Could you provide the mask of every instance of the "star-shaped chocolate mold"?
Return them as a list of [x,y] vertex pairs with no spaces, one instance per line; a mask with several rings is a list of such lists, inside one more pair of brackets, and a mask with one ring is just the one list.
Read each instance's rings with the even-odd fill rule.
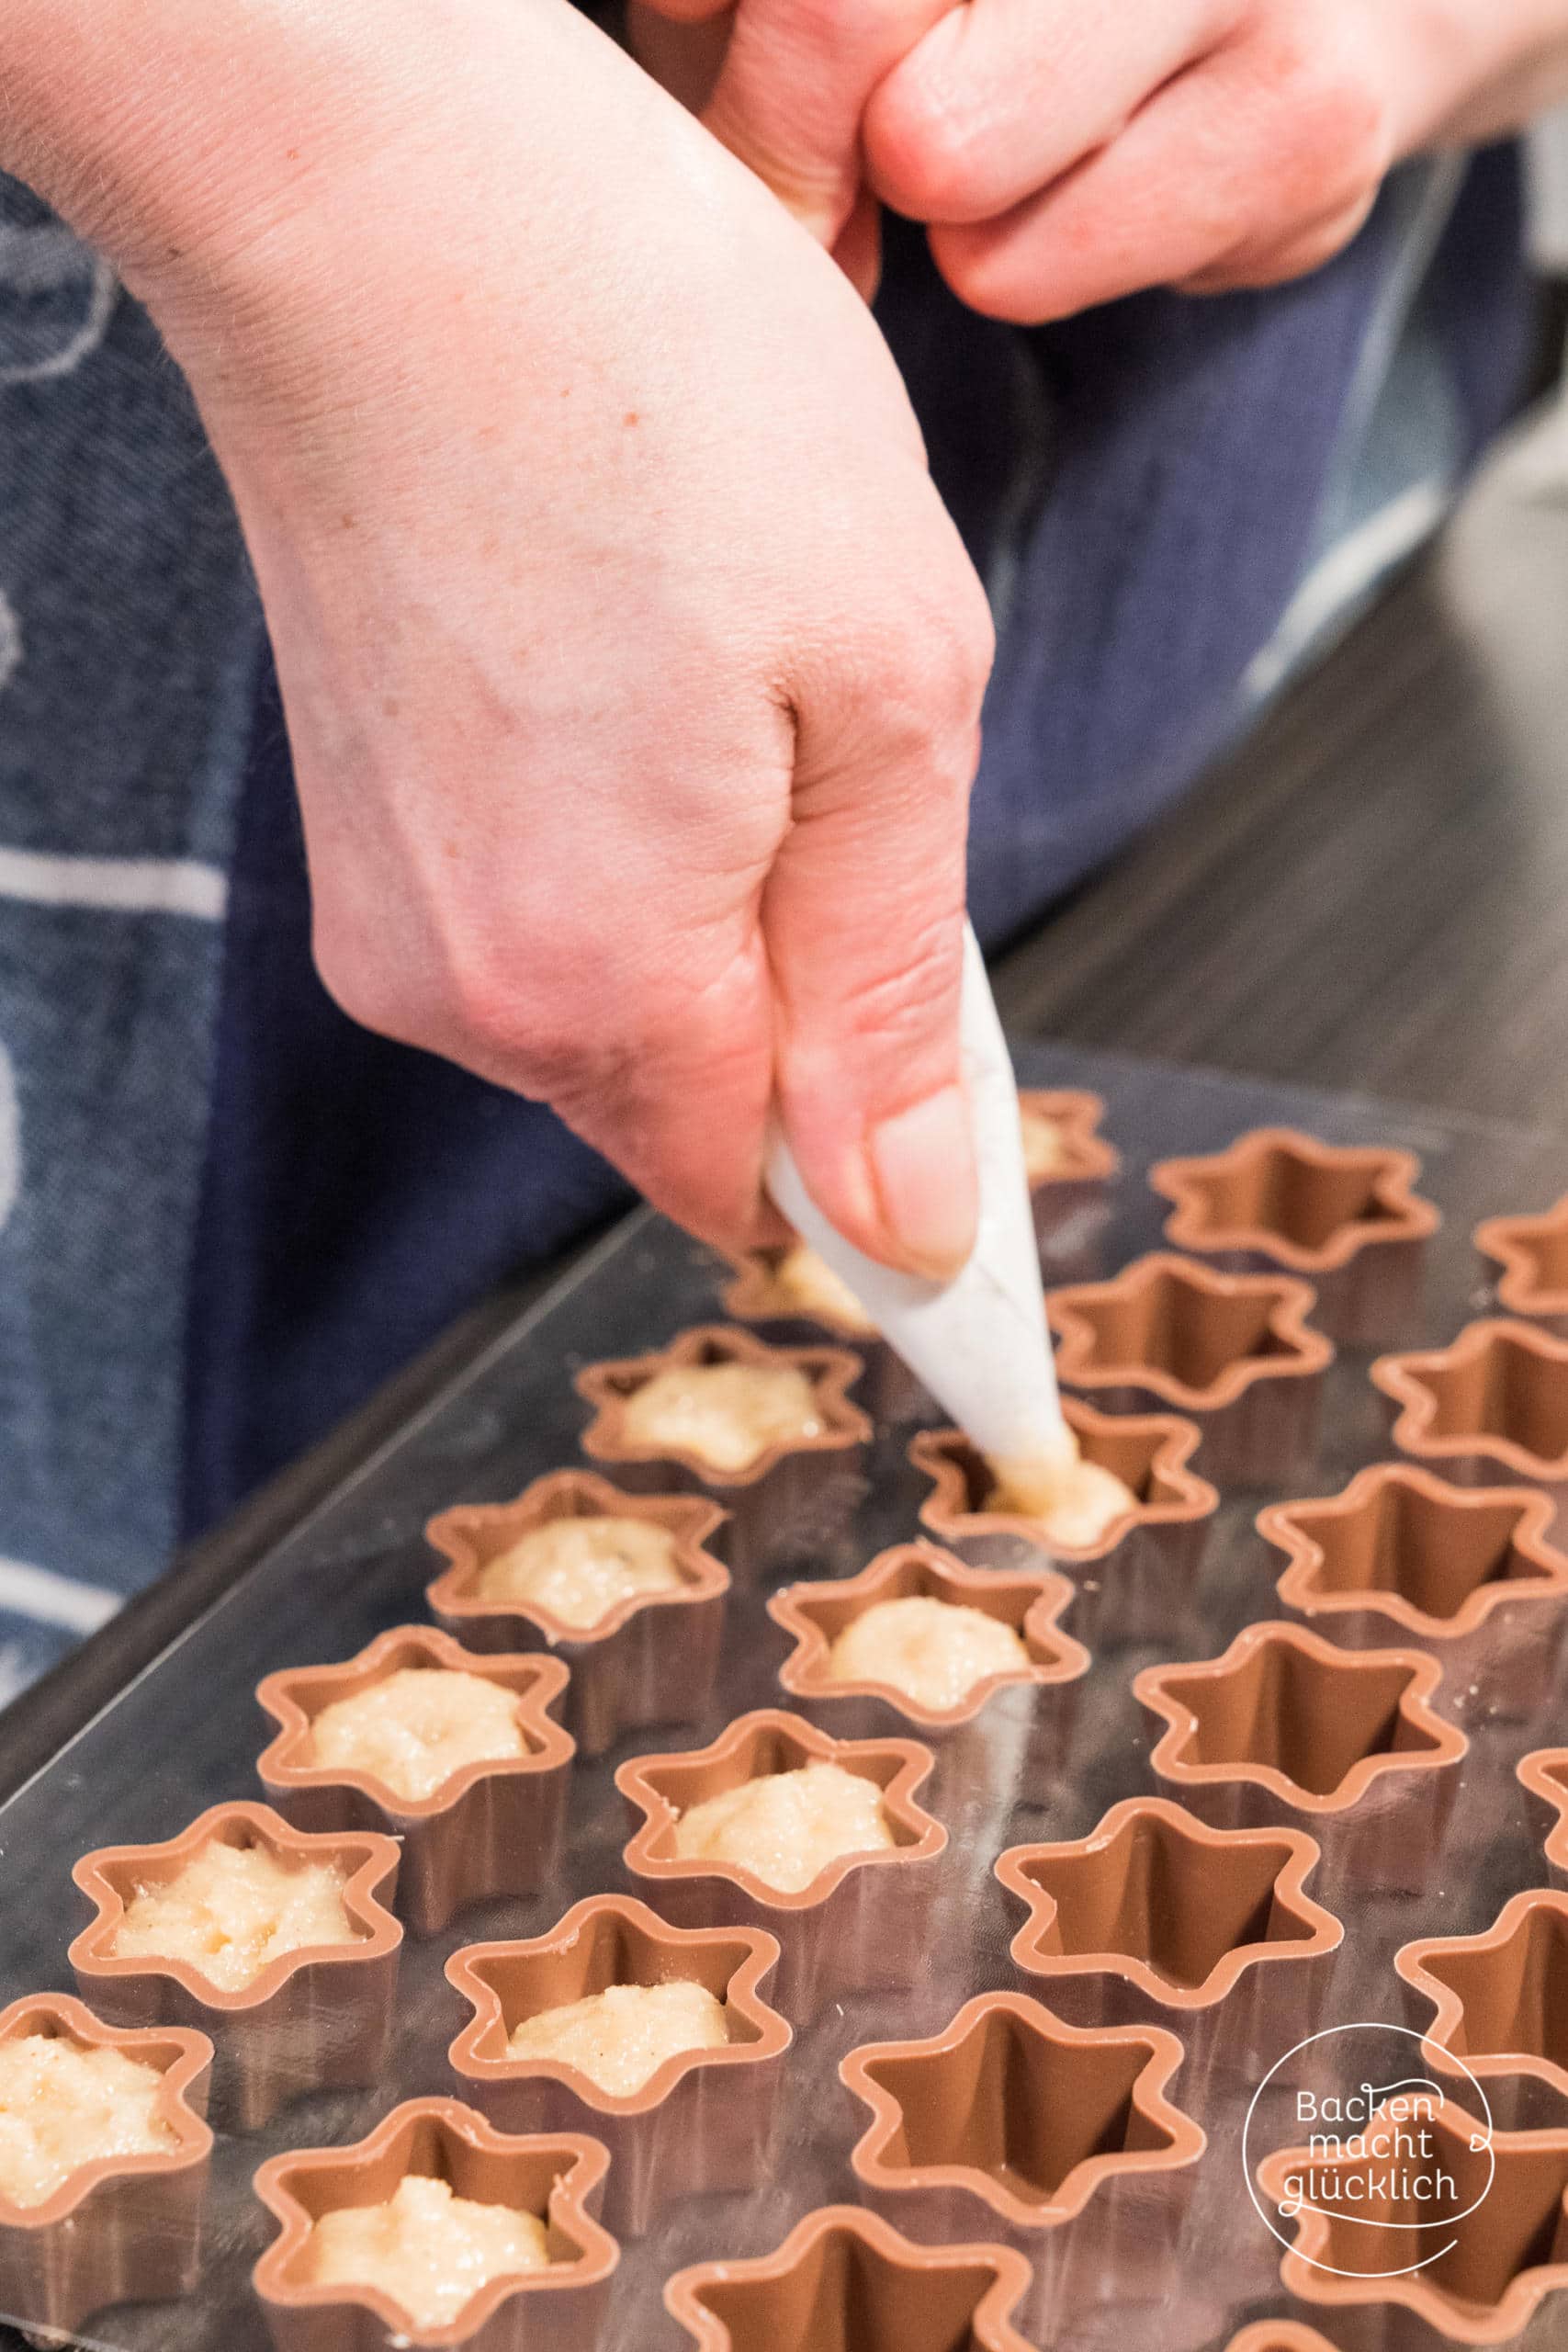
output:
[[1527,2076],[1556,2095],[1556,2119],[1562,2121],[1568,2092],[1568,1893],[1530,1888],[1513,1896],[1486,1932],[1467,1937],[1422,1939],[1403,1946],[1394,1962],[1399,1974],[1432,2008],[1425,2041],[1438,2051],[1450,2052],[1483,2083],[1490,2102],[1511,2077]]
[[1448,1348],[1383,1356],[1371,1365],[1371,1380],[1401,1408],[1393,1427],[1393,1441],[1402,1452],[1427,1462],[1463,1485],[1496,1485],[1518,1477],[1558,1493],[1568,1491],[1568,1344],[1530,1325],[1495,1318],[1472,1322]]
[[[847,1391],[863,1370],[859,1359],[846,1350],[831,1348],[775,1348],[733,1327],[713,1326],[688,1329],[668,1347],[629,1359],[605,1361],[586,1367],[577,1375],[576,1386],[596,1412],[582,1438],[582,1449],[598,1461],[622,1468],[634,1464],[677,1464],[711,1490],[756,1485],[786,1455],[838,1453],[868,1442],[873,1430],[864,1415],[850,1401]],[[812,1426],[795,1436],[773,1440],[741,1469],[717,1466],[699,1452],[672,1443],[647,1449],[625,1431],[625,1408],[627,1401],[663,1370],[733,1363],[760,1369],[792,1368],[803,1374],[810,1385],[815,1410]]]
[[920,1510],[921,1522],[945,1544],[994,1533],[1015,1536],[1067,1562],[1103,1560],[1134,1528],[1186,1525],[1212,1516],[1220,1499],[1213,1487],[1186,1467],[1201,1441],[1195,1423],[1173,1415],[1128,1416],[1100,1413],[1077,1398],[1063,1399],[1064,1416],[1077,1439],[1081,1459],[1121,1478],[1134,1498],[1132,1507],[1087,1544],[1064,1541],[1038,1521],[1016,1510],[989,1507],[998,1475],[968,1437],[955,1429],[923,1430],[910,1442],[909,1459],[931,1480],[931,1490]]
[[[345,2146],[299,2149],[269,2159],[254,2175],[255,2195],[281,2224],[278,2236],[254,2267],[254,2282],[279,2352],[317,2352],[329,2343],[356,2352],[389,2344],[439,2347],[548,2345],[551,2352],[591,2352],[600,2340],[609,2278],[618,2261],[618,2247],[594,2217],[607,2158],[597,2140],[579,2134],[515,2137],[497,2132],[481,2115],[449,2098],[424,2098],[397,2106],[365,2139]],[[457,2198],[531,2214],[545,2223],[548,2258],[542,2266],[497,2274],[479,2284],[455,2317],[434,2325],[411,2324],[408,2312],[380,2285],[320,2281],[311,2275],[312,2235],[317,2223],[333,2211],[388,2203],[410,2177],[440,2179]]]
[[922,1526],[971,1566],[1015,1572],[1047,1560],[1073,1576],[1077,1593],[1072,1629],[1094,1652],[1147,1643],[1167,1647],[1178,1635],[1219,1501],[1218,1490],[1186,1466],[1202,1441],[1196,1423],[1174,1415],[1103,1414],[1077,1398],[1064,1397],[1063,1409],[1084,1461],[1118,1477],[1134,1498],[1133,1507],[1105,1526],[1091,1544],[1064,1542],[1061,1531],[1021,1513],[989,1508],[997,1474],[971,1441],[956,1429],[923,1430],[910,1442],[909,1459],[932,1483],[919,1513]]
[[1553,1886],[1568,1886],[1568,1747],[1539,1749],[1525,1756],[1517,1766],[1517,1779],[1532,1804],[1544,1844],[1544,1857]]
[[1058,1334],[1057,1370],[1064,1385],[1092,1392],[1113,1411],[1168,1407],[1196,1420],[1203,1432],[1202,1467],[1220,1483],[1271,1483],[1311,1463],[1324,1374],[1334,1354],[1331,1341],[1305,1325],[1314,1296],[1310,1285],[1285,1275],[1223,1275],[1196,1261],[1159,1253],[1138,1259],[1110,1282],[1058,1288],[1046,1295],[1050,1318]]
[[1217,1660],[1146,1668],[1134,1679],[1134,1693],[1166,1726],[1152,1753],[1151,1768],[1166,1789],[1217,1826],[1306,1826],[1323,1844],[1331,1882],[1343,1871],[1392,1886],[1418,1883],[1447,1816],[1469,1741],[1430,1704],[1442,1676],[1437,1661],[1413,1649],[1348,1652],[1283,1622],[1247,1626]]
[[994,1866],[998,1883],[1028,1906],[1029,1917],[1011,1942],[1011,1959],[1055,2001],[1066,1979],[1106,1973],[1121,1976],[1163,2007],[1184,2013],[1222,2002],[1246,1971],[1326,1956],[1340,1947],[1342,1923],[1304,1891],[1320,1849],[1304,1832],[1214,1830],[1166,1799],[1130,1799],[1111,1807],[1092,1833],[1081,1840],[1010,1848]]
[[1441,1678],[1438,1663],[1411,1649],[1348,1654],[1294,1625],[1266,1623],[1247,1627],[1217,1660],[1151,1667],[1134,1678],[1134,1694],[1168,1725],[1153,1752],[1153,1768],[1174,1782],[1193,1785],[1238,1776],[1254,1780],[1305,1810],[1325,1811],[1354,1804],[1379,1776],[1460,1758],[1467,1743],[1428,1705]]
[[809,1247],[797,1239],[794,1243],[764,1246],[730,1259],[731,1278],[720,1293],[721,1311],[735,1321],[752,1326],[774,1344],[810,1344],[821,1332],[852,1349],[864,1367],[856,1387],[857,1396],[876,1421],[901,1425],[925,1419],[933,1404],[921,1381],[886,1340],[856,1297]]
[[1115,2177],[1138,2177],[1151,2194],[1162,2176],[1190,2171],[1206,2144],[1205,2134],[1165,2096],[1183,2052],[1176,2036],[1160,2029],[1078,2029],[1067,2026],[1026,1995],[980,1994],[964,2006],[944,2032],[926,2040],[863,2045],[842,2061],[840,2077],[873,2118],[852,2156],[863,2190],[891,2206],[926,2191],[956,2196],[952,2220],[972,2200],[971,2225],[985,2228],[987,2211],[1013,2229],[1050,2228],[1080,2214],[1098,2188]]
[[0,2191],[0,2311],[29,2328],[73,2333],[89,2314],[108,2305],[173,2299],[193,2291],[198,2272],[200,2231],[213,2137],[204,2119],[213,2047],[204,2033],[173,2028],[127,2029],[107,2025],[71,1996],[49,1993],[19,1998],[0,2013],[0,2044],[17,2041],[63,2042],[79,2051],[113,2050],[133,2064],[153,2069],[158,2077],[150,2116],[162,2144],[130,2153],[102,2153],[77,2164],[43,2196],[25,2204]]
[[1393,1633],[1448,1642],[1472,1634],[1507,1602],[1560,1600],[1568,1596],[1568,1557],[1550,1539],[1554,1505],[1538,1491],[1524,1488],[1464,1490],[1412,1465],[1378,1464],[1359,1472],[1337,1498],[1271,1505],[1258,1518],[1259,1532],[1288,1556],[1276,1590],[1283,1605],[1323,1622],[1344,1639],[1347,1619],[1365,1615],[1382,1622],[1382,1640]]
[[[625,1851],[629,1870],[669,1887],[709,1877],[731,1880],[772,1910],[802,1909],[819,1903],[853,1871],[896,1869],[899,1864],[933,1858],[946,1844],[945,1831],[916,1801],[916,1792],[931,1768],[931,1751],[912,1740],[847,1741],[834,1738],[801,1718],[777,1710],[760,1710],[737,1719],[706,1748],[632,1758],[616,1770],[616,1786],[644,1818]],[[682,1816],[698,1803],[766,1775],[798,1770],[815,1762],[828,1763],[875,1783],[882,1790],[885,1815],[895,1841],[890,1849],[840,1855],[797,1892],[782,1890],[739,1863],[677,1856],[675,1830]]]
[[[783,1949],[774,2003],[794,2023],[803,2022],[838,1994],[908,1980],[908,1953],[934,1899],[931,1872],[948,1845],[947,1831],[916,1799],[934,1763],[931,1748],[908,1739],[842,1740],[783,1710],[760,1710],[737,1719],[706,1748],[635,1758],[617,1768],[615,1784],[642,1820],[625,1849],[626,1870],[647,1889],[656,1889],[660,1910],[683,1925],[758,1927],[776,1936]],[[830,1763],[879,1787],[890,1848],[840,1853],[798,1891],[782,1889],[740,1862],[678,1855],[676,1828],[683,1814],[702,1802],[768,1775],[801,1770],[813,1763]]]
[[748,2259],[720,2259],[693,2266],[669,2279],[665,2305],[701,2352],[1033,2352],[1010,2318],[1030,2280],[1029,2264],[1018,2251],[992,2245],[933,2245],[913,2244],[879,2218],[856,2207],[829,2207],[807,2215],[773,2255]]
[[[618,1895],[597,1895],[576,1903],[547,1935],[524,1941],[500,1941],[465,1947],[447,1962],[446,1974],[474,2013],[448,2051],[453,2073],[494,2123],[508,2130],[589,2130],[611,2151],[604,2219],[617,2237],[640,2236],[672,2200],[739,2188],[767,2177],[790,2028],[763,1996],[780,1957],[776,1939],[760,1930],[695,1930],[672,1928],[638,1901]],[[674,1984],[698,1985],[721,2004],[728,2038],[716,2046],[694,2045],[665,2058],[634,2090],[611,2090],[565,2057],[522,2054],[510,2038],[526,2021],[625,1986],[657,1988]]]
[[1426,1243],[1441,1222],[1438,1209],[1413,1193],[1420,1164],[1411,1153],[1390,1148],[1337,1148],[1294,1130],[1276,1127],[1246,1134],[1220,1155],[1160,1161],[1150,1172],[1151,1187],[1174,1204],[1164,1231],[1170,1245],[1240,1272],[1279,1266],[1311,1280],[1317,1292],[1316,1321],[1330,1336],[1355,1345],[1384,1341],[1404,1332],[1417,1297]]
[[[552,1875],[558,1855],[574,1742],[550,1714],[570,1679],[564,1661],[536,1654],[474,1656],[434,1628],[402,1627],[386,1631],[345,1662],[276,1671],[257,1686],[257,1700],[280,1727],[255,1768],[270,1800],[298,1827],[313,1830],[375,1828],[401,1838],[399,1905],[417,1934],[437,1933],[465,1905],[497,1894],[535,1893]],[[401,1793],[368,1769],[318,1763],[314,1747],[316,1721],[329,1706],[364,1696],[402,1671],[465,1674],[507,1694],[523,1753],[469,1761],[424,1797]]]
[[[555,1649],[605,1643],[643,1612],[687,1609],[692,1600],[724,1595],[729,1585],[728,1572],[705,1545],[723,1522],[723,1510],[706,1499],[690,1496],[630,1494],[592,1472],[566,1470],[545,1474],[508,1503],[451,1507],[428,1521],[426,1539],[450,1564],[425,1589],[434,1614],[470,1649],[525,1648],[525,1631]],[[482,1589],[484,1571],[527,1537],[547,1527],[606,1517],[645,1521],[669,1534],[679,1589],[634,1590],[589,1625],[558,1616],[546,1604],[530,1599],[489,1598]]]
[[1154,1254],[1137,1260],[1107,1283],[1062,1287],[1048,1295],[1049,1316],[1059,1335],[1057,1367],[1064,1383],[1086,1388],[1140,1386],[1154,1390],[1180,1411],[1213,1410],[1258,1380],[1301,1376],[1325,1367],[1334,1352],[1326,1340],[1304,1328],[1314,1297],[1309,1285],[1282,1276],[1227,1277],[1172,1255]]
[[[72,1876],[95,1905],[95,1917],[72,1942],[67,1956],[81,1988],[99,2012],[119,2025],[175,2024],[212,2030],[218,2048],[212,2098],[217,2120],[244,2130],[258,2128],[285,2102],[306,2089],[373,2084],[383,2071],[392,2027],[402,1928],[387,1906],[400,1865],[398,1841],[381,1833],[312,1835],[296,1829],[267,1805],[231,1802],[209,1808],[172,1840],[97,1849],[78,1860]],[[280,1952],[238,1987],[219,1986],[188,1956],[117,1951],[127,1907],[141,1892],[164,1886],[209,1846],[220,1844],[263,1850],[288,1868],[326,1863],[342,1873],[341,1903],[351,1934],[349,1941],[307,1943]]]
[[[432,1614],[468,1648],[489,1652],[547,1648],[570,1669],[560,1708],[562,1723],[587,1756],[598,1755],[627,1731],[671,1720],[694,1720],[706,1712],[717,1673],[730,1576],[709,1544],[726,1518],[717,1504],[699,1496],[630,1494],[592,1473],[566,1469],[536,1479],[511,1503],[455,1506],[427,1522],[426,1539],[450,1564],[425,1589]],[[486,1595],[485,1572],[520,1544],[547,1527],[604,1518],[640,1521],[669,1534],[676,1587],[631,1592],[592,1624],[570,1623],[543,1604],[525,1599]]]
[[1070,1090],[1020,1089],[1019,1102],[1028,1178],[1032,1194],[1051,1186],[1111,1182],[1121,1170],[1120,1155],[1100,1130],[1105,1113],[1104,1100],[1091,1092]]
[[[924,1731],[941,1731],[973,1718],[998,1689],[1025,1680],[1039,1689],[1080,1679],[1089,1666],[1089,1653],[1061,1628],[1058,1622],[1074,1600],[1073,1586],[1048,1567],[1010,1576],[977,1571],[931,1544],[914,1544],[885,1550],[854,1577],[796,1583],[772,1596],[768,1613],[795,1642],[779,1679],[793,1698],[820,1702],[873,1696]],[[1026,1664],[976,1681],[956,1704],[942,1710],[922,1703],[891,1681],[839,1679],[830,1670],[831,1645],[853,1623],[879,1605],[913,1597],[976,1611],[1008,1627],[1024,1645]]]
[[[494,2120],[517,2129],[529,2117],[529,2102],[500,2099],[502,2090],[547,2081],[568,2088],[581,2107],[608,2114],[647,2110],[663,2101],[695,2070],[748,2068],[780,2057],[791,2043],[790,2029],[763,1998],[761,1989],[777,1962],[776,1941],[763,1932],[674,1928],[632,1897],[598,1895],[577,1902],[547,1935],[522,1941],[500,1941],[463,1947],[446,1962],[447,1978],[472,2007],[473,2016],[449,2051],[454,2068],[486,2101]],[[680,1982],[700,1984],[724,2004],[730,2038],[719,2047],[694,2047],[664,2060],[635,2092],[610,2093],[565,2059],[520,2056],[510,2048],[510,2035],[523,2020],[624,1985],[655,1986]]]
[[1546,2297],[1568,2286],[1568,2131],[1488,2134],[1482,2121],[1452,2102],[1411,2091],[1379,2109],[1370,2122],[1337,2134],[1339,2148],[1279,2150],[1258,2168],[1258,2188],[1294,2240],[1281,2265],[1281,2281],[1291,2295],[1318,2306],[1349,2310],[1381,2303],[1404,2307],[1448,2343],[1500,2346],[1517,2343]]
[[1568,1339],[1568,1193],[1544,1214],[1496,1216],[1478,1225],[1473,1238],[1478,1250],[1502,1271],[1496,1284],[1497,1303],[1508,1312],[1542,1324],[1557,1337]]
[[[736,1573],[770,1572],[809,1556],[818,1565],[840,1565],[855,1508],[864,1490],[863,1467],[874,1431],[872,1422],[848,1395],[864,1369],[861,1356],[832,1347],[778,1348],[734,1327],[706,1326],[686,1330],[666,1349],[587,1366],[577,1376],[576,1386],[596,1412],[581,1441],[583,1450],[634,1492],[694,1490],[722,1503],[729,1516],[711,1542]],[[810,1423],[796,1435],[774,1439],[739,1469],[715,1465],[699,1452],[678,1443],[647,1444],[626,1427],[629,1402],[661,1372],[728,1364],[799,1372],[810,1385]]]

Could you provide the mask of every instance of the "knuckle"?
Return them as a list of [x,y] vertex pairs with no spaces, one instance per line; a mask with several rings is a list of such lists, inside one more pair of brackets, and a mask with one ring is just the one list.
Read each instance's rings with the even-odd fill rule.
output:
[[449,949],[443,977],[442,1028],[460,1043],[459,1058],[505,1069],[524,1091],[551,1100],[581,1090],[613,1057],[609,1007],[604,993],[575,984],[568,956],[552,955],[547,940],[530,935],[525,950],[484,941]]
[[581,1089],[615,1061],[609,991],[578,986],[567,950],[558,955],[521,919],[491,933],[454,923],[436,926],[426,953],[361,952],[321,932],[314,945],[317,968],[328,991],[349,1016],[379,1035],[439,1054],[547,1100]]
[[1364,199],[1299,232],[1286,245],[1258,256],[1237,273],[1236,283],[1261,288],[1312,273],[1325,265],[1349,243],[1364,221],[1370,205]]
[[1392,143],[1387,102],[1356,42],[1343,40],[1337,45],[1323,42],[1286,50],[1277,67],[1281,94],[1289,98],[1281,117],[1287,130],[1279,157],[1280,194],[1300,211],[1313,218],[1344,210],[1378,186],[1392,159]]
[[945,1016],[955,1012],[962,963],[962,935],[956,911],[943,906],[940,911],[903,925],[884,963],[858,976],[847,997],[848,1016],[857,1041],[892,1057],[928,1042]]
[[949,608],[948,620],[955,634],[954,652],[957,696],[964,710],[977,713],[990,678],[997,650],[996,626],[990,602],[977,575],[973,576],[965,593]]
[[995,631],[988,603],[977,580],[972,578],[953,584],[945,595],[931,602],[915,616],[910,630],[909,686],[916,721],[923,730],[964,736],[977,720],[995,653]]
[[382,956],[366,954],[349,935],[317,920],[312,935],[312,956],[317,975],[329,997],[348,1018],[371,1032],[402,1043],[423,1044],[428,1023],[422,1022],[420,1002],[396,965]]
[[976,208],[987,153],[976,112],[950,103],[925,77],[896,73],[874,96],[865,117],[864,136],[868,162],[880,185],[908,216],[927,222],[964,216]]

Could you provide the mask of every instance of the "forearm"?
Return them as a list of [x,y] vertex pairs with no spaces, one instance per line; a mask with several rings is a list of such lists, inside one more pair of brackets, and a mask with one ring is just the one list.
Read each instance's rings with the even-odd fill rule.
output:
[[[358,6],[325,11],[299,0],[0,0],[0,164],[28,182],[108,254],[137,291],[158,292],[209,250],[219,253],[265,221],[268,208],[310,178],[329,132],[335,145],[355,123],[367,91],[355,87]],[[323,100],[335,85],[339,102],[329,123]]]
[[[537,232],[521,283],[511,252],[511,292],[525,295],[535,262],[541,298],[551,300],[560,223],[578,209],[585,177],[658,174],[660,118],[676,110],[607,40],[561,0],[0,0],[0,166],[25,179],[111,257],[129,287],[151,307],[206,401],[222,397],[230,367],[245,366],[248,400],[265,399],[268,367],[306,369],[334,335],[362,329],[366,280],[434,298],[451,260],[439,227],[456,181],[497,180]],[[423,210],[433,233],[411,240],[408,223]]]

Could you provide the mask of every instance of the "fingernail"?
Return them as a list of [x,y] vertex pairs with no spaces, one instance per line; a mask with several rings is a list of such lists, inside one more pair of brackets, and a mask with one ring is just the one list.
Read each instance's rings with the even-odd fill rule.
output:
[[977,1182],[968,1105],[963,1088],[954,1084],[879,1124],[870,1132],[869,1155],[884,1224],[901,1256],[918,1271],[937,1279],[949,1279],[960,1270],[974,1247],[977,1212]]

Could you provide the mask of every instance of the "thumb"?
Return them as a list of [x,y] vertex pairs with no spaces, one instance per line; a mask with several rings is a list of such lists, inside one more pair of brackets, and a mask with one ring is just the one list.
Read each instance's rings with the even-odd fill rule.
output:
[[887,727],[874,746],[840,729],[832,754],[818,761],[805,728],[793,827],[766,885],[762,918],[775,993],[775,1082],[780,1115],[806,1186],[825,1214],[861,1250],[886,1263],[943,1280],[956,1272],[974,1245],[978,1194],[969,1112],[961,1075],[958,1021],[963,951],[966,806],[976,761],[980,671],[972,691],[960,689],[945,724]]
[[647,73],[688,111],[700,117],[710,101],[732,32],[733,11],[724,6],[694,17],[676,0],[660,0],[656,6],[648,0],[629,0],[626,15],[626,35],[633,55]]
[[[672,96],[718,135],[712,106],[733,36],[736,12],[729,8],[694,19],[662,12],[702,0],[629,0],[627,35],[637,61]],[[795,195],[797,217],[827,244],[839,266],[868,304],[874,299],[881,263],[881,208],[872,190],[859,182],[858,142],[855,148],[854,181],[846,208],[839,166],[829,165],[820,189],[798,184]],[[718,122],[728,121],[725,139],[746,161],[749,132],[744,108],[731,82],[719,108]]]
[[859,127],[866,103],[877,84],[944,12],[951,0],[739,0],[724,59],[702,117],[705,126],[750,166],[815,236],[831,250],[851,220],[863,184]]

